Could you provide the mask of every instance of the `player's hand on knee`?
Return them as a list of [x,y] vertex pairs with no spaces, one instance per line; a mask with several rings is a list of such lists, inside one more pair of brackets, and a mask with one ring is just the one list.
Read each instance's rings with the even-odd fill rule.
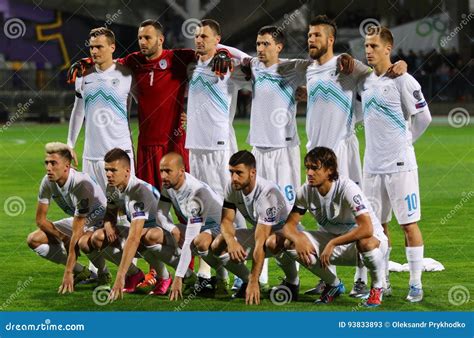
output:
[[246,304],[250,305],[255,304],[257,305],[260,304],[260,287],[258,282],[249,281],[246,291]]
[[231,55],[229,51],[225,49],[218,49],[212,60],[210,64],[212,68],[212,70],[215,74],[216,75],[222,79],[227,73],[228,72],[233,72],[234,68],[233,61],[231,57]]
[[59,288],[58,292],[59,294],[72,293],[74,290],[74,277],[72,272],[65,272],[62,283]]
[[386,75],[391,78],[395,78],[402,75],[407,72],[407,70],[408,66],[406,62],[402,60],[399,60],[388,68]]
[[313,245],[312,244],[305,235],[302,235],[298,241],[294,243],[295,245],[295,249],[302,263],[308,266],[312,264],[312,258],[316,253]]
[[170,297],[170,301],[176,301],[182,298],[182,278],[180,277],[175,277],[175,278],[173,281],[171,288]]
[[329,242],[324,249],[320,256],[321,266],[326,269],[331,264],[330,262],[330,258],[334,250],[335,246],[330,242]]
[[118,239],[117,228],[112,225],[111,222],[105,222],[104,227],[105,233],[108,243],[112,243],[116,241]]
[[348,75],[352,73],[354,69],[355,62],[353,57],[349,54],[343,53],[337,59],[337,72]]
[[71,84],[75,83],[76,78],[78,77],[82,77],[85,71],[93,65],[93,61],[92,58],[88,57],[89,58],[84,58],[79,60],[72,64],[67,73],[67,83]]
[[236,241],[234,241],[228,244],[228,252],[231,260],[235,262],[244,262],[246,259],[247,254],[243,247]]

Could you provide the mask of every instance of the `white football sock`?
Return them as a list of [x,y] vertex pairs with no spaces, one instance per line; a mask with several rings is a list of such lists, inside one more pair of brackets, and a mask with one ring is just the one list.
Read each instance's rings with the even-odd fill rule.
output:
[[375,248],[373,250],[361,253],[365,265],[368,269],[371,275],[371,286],[374,288],[383,288],[385,270],[384,272],[385,263],[384,260],[384,256],[380,248]]
[[91,265],[95,267],[96,272],[94,273],[98,274],[101,274],[108,273],[108,270],[106,266],[105,259],[102,253],[97,250],[92,250],[90,253],[86,254],[90,261],[89,270]]
[[[107,246],[106,248],[102,250],[103,255],[104,253],[104,258],[110,261],[116,265],[119,266],[121,261],[123,252],[118,248],[111,246]],[[128,276],[133,275],[139,272],[140,270],[137,266],[132,263],[131,263],[127,271],[126,275]]]
[[205,251],[199,251],[197,252],[200,257],[201,257],[201,261],[206,261],[207,264],[211,267],[215,269],[216,273],[216,278],[220,280],[228,280],[228,273],[226,269],[224,267],[221,261],[215,257],[212,253],[209,253],[209,249]]
[[298,285],[299,283],[299,279],[297,265],[296,267],[297,262],[285,252],[284,251],[279,254],[274,256],[276,260],[277,263],[284,272],[286,277],[285,278],[286,282],[287,282],[294,285]]
[[199,257],[199,267],[198,271],[197,276],[202,278],[209,279],[211,278],[211,266],[201,257]]
[[423,266],[424,246],[417,247],[406,247],[406,255],[409,267],[410,274],[410,278],[409,285],[417,287],[422,288],[421,278]]
[[249,279],[250,272],[246,265],[245,266],[245,262],[241,263],[236,263],[230,260],[229,254],[227,253],[226,253],[220,256],[219,257],[219,258],[224,266],[235,275],[239,277],[239,278],[243,280],[243,282],[248,283]]
[[354,282],[355,282],[359,279],[361,279],[366,285],[368,280],[367,275],[367,267],[365,266],[356,266],[356,268],[354,276]]
[[299,263],[306,267],[310,271],[324,281],[327,285],[336,286],[341,282],[337,277],[332,270],[335,270],[335,266],[332,265],[325,269],[322,268],[319,260],[313,255],[311,255],[312,259],[312,264],[308,267],[301,262],[295,250],[287,250],[288,255],[294,259],[299,261]]
[[259,282],[262,284],[268,284],[268,263],[269,259],[265,257],[261,273],[259,277]]
[[[388,247],[387,254],[386,252],[385,259],[385,275],[386,283],[389,284],[389,277],[390,273],[389,268],[390,255],[392,250],[392,247]],[[388,285],[387,286],[388,288]]]

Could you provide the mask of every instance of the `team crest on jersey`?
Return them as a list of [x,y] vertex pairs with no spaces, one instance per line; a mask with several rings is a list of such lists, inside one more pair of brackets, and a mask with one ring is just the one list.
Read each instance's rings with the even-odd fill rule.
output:
[[361,196],[359,195],[361,194],[356,194],[358,195],[353,196],[353,200],[356,204],[360,205],[362,200]]
[[421,98],[421,91],[419,90],[415,90],[413,93],[414,98],[418,101],[421,100],[422,96]]
[[276,218],[277,212],[276,207],[269,207],[271,208],[267,208],[266,213],[265,221],[268,222],[274,222]]
[[116,87],[117,86],[118,86],[120,82],[119,79],[115,78],[113,79],[112,80],[112,85]]
[[161,69],[166,69],[168,65],[166,59],[163,59],[159,61],[159,65]]

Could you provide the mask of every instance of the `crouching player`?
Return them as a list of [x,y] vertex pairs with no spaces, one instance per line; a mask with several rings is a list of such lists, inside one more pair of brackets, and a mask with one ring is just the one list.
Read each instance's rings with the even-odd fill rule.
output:
[[[375,216],[366,198],[357,184],[345,177],[339,177],[337,167],[337,157],[331,149],[324,147],[316,147],[305,156],[304,163],[307,174],[307,182],[298,190],[295,204],[283,229],[284,234],[290,242],[286,242],[288,253],[325,282],[326,286],[320,298],[316,303],[323,304],[330,303],[338,296],[345,291],[342,281],[328,268],[329,264],[352,266],[357,265],[361,266],[360,255],[364,264],[370,272],[372,283],[370,294],[364,305],[373,307],[380,305],[382,300],[385,262],[384,257],[388,247],[388,240],[379,221]],[[298,231],[297,225],[308,208],[320,226],[318,231]]]
[[[229,161],[231,180],[226,187],[224,193],[224,202],[222,214],[221,229],[222,234],[217,237],[212,244],[213,253],[218,256],[227,269],[243,280],[241,288],[234,294],[233,298],[245,298],[247,304],[260,304],[260,296],[259,277],[261,273],[265,257],[274,256],[285,273],[286,277],[282,284],[291,290],[293,300],[297,300],[299,289],[299,279],[296,264],[283,250],[284,238],[280,231],[291,209],[288,201],[275,183],[257,176],[255,157],[249,151],[243,150],[232,155]],[[237,209],[241,212],[247,221],[253,225],[253,229],[236,229],[233,225]],[[245,260],[253,260],[251,273],[245,264]]]
[[[139,244],[147,245],[147,234],[150,229],[157,226],[155,221],[156,207],[159,196],[158,191],[149,184],[139,179],[131,173],[131,161],[126,151],[115,148],[106,153],[104,158],[107,181],[107,208],[104,220],[104,228],[95,231],[92,237],[92,246],[104,253],[104,257],[118,266],[116,278],[109,297],[113,300],[123,297],[123,292],[131,293],[135,291],[136,287],[144,278],[144,274],[132,261],[138,254]],[[154,290],[167,289],[171,281],[168,273],[165,269],[160,276],[159,280]],[[119,209],[124,210],[129,221],[117,226],[117,213]],[[141,252],[145,258],[146,253]]]
[[[162,192],[158,203],[157,222],[162,227],[151,229],[150,234],[150,240],[147,246],[147,251],[155,255],[155,260],[165,262],[176,269],[175,277],[171,287],[170,300],[176,300],[183,296],[183,283],[187,290],[195,286],[196,276],[193,271],[188,268],[193,252],[212,264],[216,268],[217,280],[215,290],[216,295],[227,294],[227,271],[221,267],[218,261],[209,254],[209,248],[214,238],[218,235],[223,201],[208,185],[198,180],[191,175],[185,172],[185,166],[182,156],[176,153],[168,153],[160,160],[160,170],[162,182]],[[168,217],[172,205],[179,218],[185,220],[187,224],[176,224]]]
[[[93,181],[89,175],[75,170],[70,167],[73,159],[71,148],[65,144],[57,142],[52,142],[45,145],[46,157],[44,161],[47,173],[44,177],[40,185],[36,215],[36,222],[39,229],[29,234],[27,240],[29,247],[42,257],[55,263],[66,265],[62,283],[59,289],[59,293],[73,292],[75,284],[88,278],[92,274],[89,270],[77,262],[78,248],[88,253],[89,260],[99,269],[99,285],[107,278],[108,272],[105,266],[104,258],[96,251],[89,248],[89,242],[94,230],[102,225],[105,208],[106,199],[100,187]],[[51,199],[70,217],[52,222],[46,218]]]

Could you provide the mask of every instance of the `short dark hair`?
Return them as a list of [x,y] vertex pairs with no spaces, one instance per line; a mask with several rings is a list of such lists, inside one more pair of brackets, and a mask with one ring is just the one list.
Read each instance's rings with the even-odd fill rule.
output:
[[129,155],[123,150],[119,148],[114,148],[109,151],[108,151],[104,157],[104,162],[108,163],[113,162],[118,160],[123,161],[127,164],[128,168],[129,166],[130,168],[131,162]]
[[270,34],[273,38],[276,43],[284,45],[285,41],[285,36],[282,29],[276,26],[264,26],[259,29],[258,34],[259,35],[261,35]]
[[148,19],[140,23],[139,27],[153,26],[157,32],[161,33],[163,36],[164,32],[164,29],[162,25],[159,21],[150,19]]
[[201,27],[208,26],[212,29],[215,34],[220,36],[221,34],[220,24],[215,20],[211,19],[203,19],[198,26]]
[[316,147],[309,151],[306,155],[304,159],[304,163],[313,163],[315,164],[319,162],[322,167],[332,170],[332,172],[329,176],[329,181],[336,181],[339,177],[337,162],[337,158],[333,150],[325,147]]
[[110,45],[111,44],[115,44],[115,35],[111,29],[104,27],[93,28],[89,33],[89,39],[93,37],[97,37],[102,35],[106,37]]
[[381,40],[386,43],[387,43],[393,47],[394,45],[394,40],[393,36],[391,32],[387,27],[383,26],[378,26],[372,25],[374,26],[370,26],[367,30],[367,35],[371,36],[374,35],[379,35]]
[[330,19],[327,15],[318,15],[310,20],[310,26],[325,25],[330,27],[331,28],[331,32],[334,37],[334,40],[336,40],[337,34],[337,26],[334,20]]
[[232,155],[229,160],[229,165],[232,166],[236,166],[240,164],[243,164],[252,169],[256,168],[256,161],[254,155],[250,152],[246,150],[241,150]]

